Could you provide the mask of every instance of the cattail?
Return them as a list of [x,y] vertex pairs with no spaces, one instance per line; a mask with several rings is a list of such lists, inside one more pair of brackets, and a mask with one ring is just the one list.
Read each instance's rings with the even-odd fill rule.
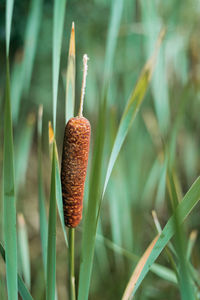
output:
[[87,119],[82,116],[83,104],[86,83],[87,69],[87,63],[88,57],[84,54],[83,59],[84,68],[81,94],[80,107],[78,116],[70,119],[67,124],[65,128],[62,159],[61,174],[63,205],[65,225],[69,227],[74,228],[79,224],[82,218],[83,197],[84,193],[84,187],[85,181],[88,162],[89,147],[90,141],[90,134],[91,130],[90,123]]

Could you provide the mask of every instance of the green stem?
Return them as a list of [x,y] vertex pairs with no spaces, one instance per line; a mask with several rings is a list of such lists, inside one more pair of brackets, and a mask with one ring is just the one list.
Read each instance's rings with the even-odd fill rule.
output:
[[75,230],[76,229],[72,228],[70,229],[69,230],[69,282],[70,280],[69,289],[69,299],[72,300],[76,300],[75,287],[75,280],[74,263],[74,246],[75,234]]

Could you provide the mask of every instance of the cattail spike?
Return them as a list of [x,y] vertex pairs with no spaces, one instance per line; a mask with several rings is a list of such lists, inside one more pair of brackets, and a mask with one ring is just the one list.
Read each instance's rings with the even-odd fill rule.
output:
[[85,92],[86,84],[86,80],[88,67],[87,63],[89,59],[87,55],[88,54],[84,54],[83,59],[83,73],[82,86],[81,91],[80,106],[78,116],[81,117],[82,117],[83,111],[83,104]]
[[63,203],[64,219],[66,227],[75,228],[79,224],[82,218],[83,199],[84,193],[84,188],[86,176],[88,161],[91,128],[90,123],[87,119],[82,116],[83,108],[83,104],[85,92],[87,71],[88,67],[87,65],[88,57],[86,53],[83,57],[83,76],[81,94],[79,113],[77,117],[71,117],[65,127],[65,131],[64,135],[63,146],[62,160],[61,169],[61,175],[62,193]]
[[74,228],[80,223],[82,216],[83,199],[84,191],[84,187],[88,162],[89,149],[90,139],[90,123],[86,118],[82,117],[76,117],[70,119],[67,124],[65,128],[62,159],[61,174],[63,205],[65,225],[69,227]]

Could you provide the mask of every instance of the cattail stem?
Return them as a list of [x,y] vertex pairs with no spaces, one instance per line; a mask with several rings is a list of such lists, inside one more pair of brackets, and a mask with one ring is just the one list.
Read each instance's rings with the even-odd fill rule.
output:
[[75,280],[74,263],[74,255],[75,241],[74,243],[75,237],[75,230],[74,228],[70,228],[69,231],[69,278],[70,282],[69,289],[69,299],[72,300],[76,300],[75,287]]
[[83,73],[82,86],[81,91],[80,106],[78,116],[81,117],[82,117],[83,113],[83,104],[85,92],[86,84],[86,80],[88,67],[87,62],[89,58],[88,58],[87,54],[84,54],[83,59]]

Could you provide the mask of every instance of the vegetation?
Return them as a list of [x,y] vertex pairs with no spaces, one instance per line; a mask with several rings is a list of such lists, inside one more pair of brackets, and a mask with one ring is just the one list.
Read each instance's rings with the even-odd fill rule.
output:
[[[200,278],[199,274],[200,262],[198,232],[199,228],[200,170],[199,112],[200,106],[200,47],[198,31],[199,26],[200,2],[191,0],[181,1],[141,0],[91,1],[41,0],[21,1],[7,0],[0,3],[0,57],[1,71],[0,75],[1,137],[0,160],[2,165],[0,215],[0,299],[18,300],[18,292],[22,300],[37,299],[133,299],[200,299]],[[91,122],[91,143],[84,198],[83,219],[77,228],[71,231],[64,226],[60,169],[64,130],[67,120],[78,113],[82,76],[82,58],[85,53],[89,55],[87,83],[83,114]],[[73,20],[75,24],[75,38],[71,30]]]

